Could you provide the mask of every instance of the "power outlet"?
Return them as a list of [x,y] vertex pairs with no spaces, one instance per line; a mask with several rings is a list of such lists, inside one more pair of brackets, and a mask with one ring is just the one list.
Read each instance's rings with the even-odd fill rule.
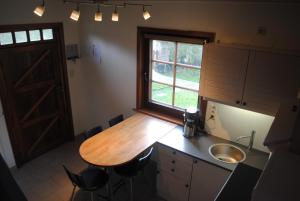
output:
[[216,107],[213,105],[210,110],[210,115],[209,119],[213,119],[214,121],[216,111]]
[[216,108],[217,107],[213,106],[211,108],[211,114],[215,114],[216,110]]

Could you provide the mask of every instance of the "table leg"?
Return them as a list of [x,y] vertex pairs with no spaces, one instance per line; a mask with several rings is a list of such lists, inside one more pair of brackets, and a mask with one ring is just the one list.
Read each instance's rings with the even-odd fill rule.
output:
[[[111,179],[109,179],[107,187],[108,189],[108,196],[110,201],[111,201],[115,200],[113,198],[112,187],[112,183]],[[112,170],[112,168],[106,168],[107,173],[110,177],[111,176]]]

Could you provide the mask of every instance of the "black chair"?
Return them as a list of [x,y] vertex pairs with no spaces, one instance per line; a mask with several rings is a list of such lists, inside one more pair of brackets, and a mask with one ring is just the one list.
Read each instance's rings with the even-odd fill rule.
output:
[[102,132],[103,130],[101,126],[96,126],[98,127],[95,127],[85,132],[84,135],[85,140],[97,134],[98,133]]
[[119,115],[109,120],[109,126],[111,127],[123,121],[124,119],[123,115],[121,115],[123,114]]
[[133,201],[133,185],[134,177],[138,175],[138,173],[144,169],[144,168],[148,163],[151,157],[153,151],[153,147],[152,147],[147,151],[143,152],[142,154],[131,161],[125,164],[114,168],[115,172],[120,176],[129,178],[130,182],[130,201]]
[[[85,169],[78,174],[75,174],[70,171],[64,166],[63,167],[72,183],[74,187],[72,193],[70,200],[71,201],[73,201],[75,190],[78,186],[81,190],[90,192],[91,194],[91,200],[93,201],[94,197],[93,192],[105,186],[107,186],[107,190],[108,192],[108,187],[107,185],[109,178],[108,174],[104,171],[98,168],[90,167]],[[98,195],[101,197],[106,200],[111,200],[106,196]]]

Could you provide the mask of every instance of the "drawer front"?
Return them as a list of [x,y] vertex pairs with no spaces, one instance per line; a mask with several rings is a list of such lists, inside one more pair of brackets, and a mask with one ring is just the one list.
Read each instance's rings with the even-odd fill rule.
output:
[[171,148],[169,148],[161,145],[159,146],[158,147],[158,158],[157,162],[159,170],[163,170],[174,176],[187,182],[190,180],[192,168],[193,161],[192,157],[186,155]]
[[157,155],[158,162],[164,159],[165,158],[172,158],[176,157],[176,155],[178,151],[175,150],[171,148],[167,147],[163,145],[158,145],[157,147],[158,157]]
[[172,175],[165,171],[162,171],[158,174],[157,179],[157,189],[158,195],[168,201],[188,201],[189,191],[189,185],[186,184]]

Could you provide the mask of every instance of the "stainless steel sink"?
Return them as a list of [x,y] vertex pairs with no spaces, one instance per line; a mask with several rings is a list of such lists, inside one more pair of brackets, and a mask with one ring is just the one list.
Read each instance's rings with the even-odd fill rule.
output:
[[244,161],[246,158],[246,153],[242,150],[236,146],[230,144],[220,143],[219,144],[215,144],[210,146],[209,148],[209,152],[211,156],[217,160],[227,163],[236,163]]

